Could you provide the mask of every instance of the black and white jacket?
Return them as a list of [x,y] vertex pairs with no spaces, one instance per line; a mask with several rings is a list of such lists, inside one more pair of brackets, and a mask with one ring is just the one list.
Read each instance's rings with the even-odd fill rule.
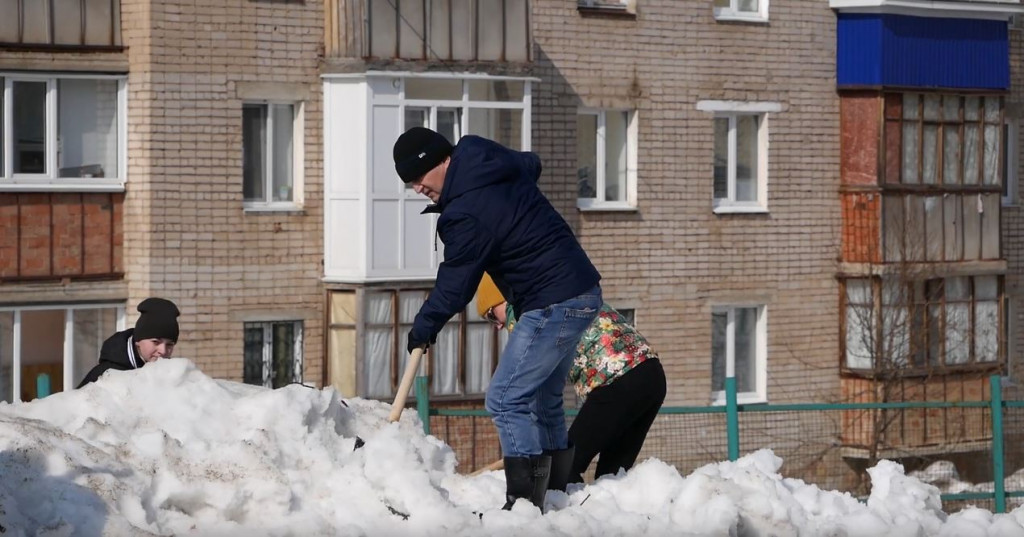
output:
[[134,327],[114,334],[104,341],[100,352],[99,363],[89,371],[78,386],[79,389],[91,382],[95,381],[108,370],[112,369],[121,371],[137,369],[145,366],[145,361],[137,354],[133,337]]

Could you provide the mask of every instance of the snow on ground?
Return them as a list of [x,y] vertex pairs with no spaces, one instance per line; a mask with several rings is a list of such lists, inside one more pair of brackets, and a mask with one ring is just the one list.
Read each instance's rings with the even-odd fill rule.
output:
[[[869,470],[873,489],[865,504],[845,494],[779,476],[782,461],[769,450],[756,451],[734,462],[711,463],[684,477],[660,460],[645,460],[628,473],[548,494],[547,515],[522,500],[509,513],[496,508],[503,504],[504,482],[501,471],[470,478],[457,474],[453,451],[436,438],[423,435],[416,413],[406,412],[400,423],[387,424],[388,405],[359,399],[342,401],[333,389],[318,390],[296,385],[272,390],[208,378],[186,359],[159,360],[136,372],[113,372],[86,388],[19,405],[0,404],[0,533],[6,536],[62,537],[84,535],[302,535],[526,535],[599,536],[670,535],[906,537],[982,535],[1024,537],[1024,507],[1004,516],[973,508],[949,516],[942,511],[937,488],[905,475],[901,466],[886,460]],[[355,450],[356,435],[366,443]]]

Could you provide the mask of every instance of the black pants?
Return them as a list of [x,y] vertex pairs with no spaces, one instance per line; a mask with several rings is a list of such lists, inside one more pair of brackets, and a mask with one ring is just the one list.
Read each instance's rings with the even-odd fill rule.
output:
[[570,482],[582,482],[582,475],[595,457],[599,455],[595,477],[617,473],[620,468],[630,469],[635,462],[651,426],[664,400],[666,393],[666,378],[659,360],[651,359],[644,362],[610,384],[595,389],[590,393],[568,432],[569,439],[575,444],[575,454],[570,475]]

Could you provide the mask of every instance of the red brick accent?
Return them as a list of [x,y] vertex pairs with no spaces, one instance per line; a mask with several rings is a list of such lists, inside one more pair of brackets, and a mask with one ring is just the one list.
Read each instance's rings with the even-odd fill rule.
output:
[[879,145],[878,141],[881,133],[879,111],[881,100],[877,92],[842,93],[840,101],[841,141],[840,148],[841,184],[846,185],[875,185],[878,181]]
[[844,262],[864,262],[877,263],[881,262],[880,247],[880,202],[881,198],[878,193],[849,192],[841,194],[842,220],[843,224],[841,238],[841,257]]

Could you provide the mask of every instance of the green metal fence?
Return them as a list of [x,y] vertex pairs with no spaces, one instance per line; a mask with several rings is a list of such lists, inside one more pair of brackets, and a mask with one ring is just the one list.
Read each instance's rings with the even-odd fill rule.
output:
[[[742,454],[769,446],[784,460],[781,473],[830,490],[843,490],[862,497],[868,493],[866,469],[877,460],[887,458],[902,461],[909,471],[929,469],[926,477],[952,490],[941,495],[947,510],[956,505],[978,505],[1000,513],[1024,500],[1024,409],[1024,401],[1003,401],[1001,378],[995,375],[989,378],[991,398],[986,401],[869,403],[737,404],[735,379],[725,379],[726,405],[710,407],[663,407],[647,438],[639,460],[653,456],[675,466],[684,475],[702,465],[727,459],[736,460]],[[430,408],[427,377],[416,378],[417,407],[425,432],[442,438],[454,448],[460,461],[475,469],[501,458],[497,438],[487,410]],[[881,415],[888,425],[887,435],[899,438],[873,444],[876,449],[850,444],[850,431],[869,430]],[[928,466],[935,461],[956,461],[956,466],[940,463],[938,471]],[[967,474],[961,482],[952,472],[958,469]],[[572,421],[578,410],[567,409],[567,418]],[[984,481],[979,485],[966,485],[972,481]]]

